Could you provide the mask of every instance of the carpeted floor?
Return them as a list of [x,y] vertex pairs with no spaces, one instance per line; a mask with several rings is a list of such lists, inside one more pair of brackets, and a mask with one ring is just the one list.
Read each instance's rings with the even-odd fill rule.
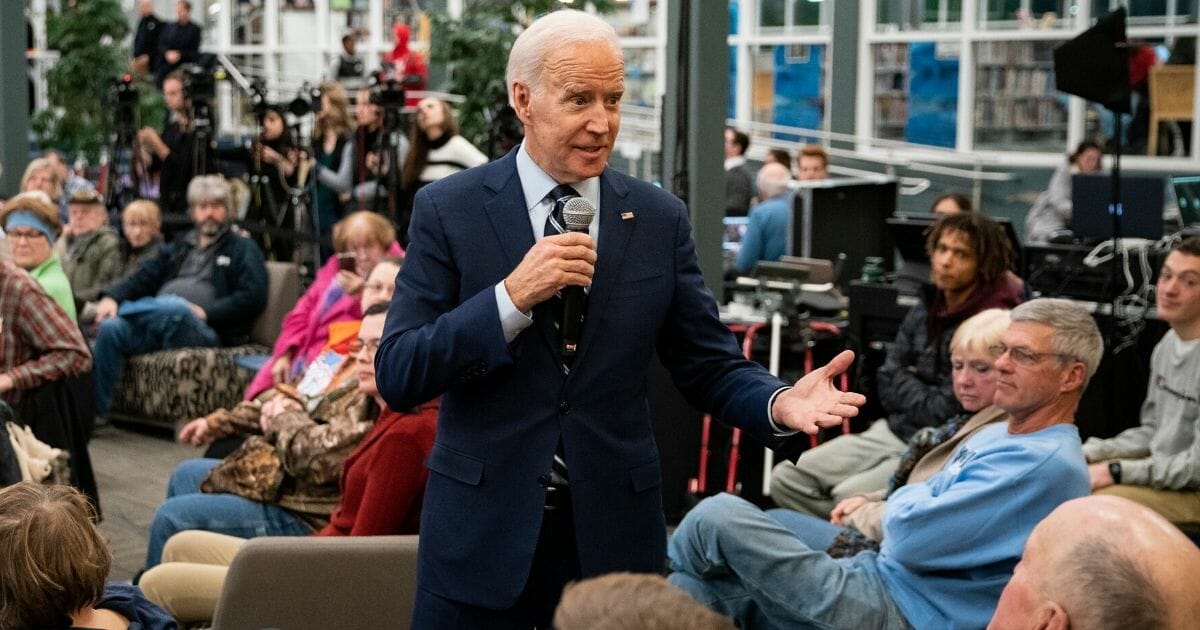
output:
[[145,558],[147,531],[155,510],[164,498],[167,480],[177,464],[185,459],[200,456],[203,450],[180,445],[164,431],[156,432],[138,428],[110,426],[99,430],[90,443],[89,449],[98,484],[104,519],[100,526],[102,532],[109,540],[114,558],[109,580],[128,581],[142,567]]

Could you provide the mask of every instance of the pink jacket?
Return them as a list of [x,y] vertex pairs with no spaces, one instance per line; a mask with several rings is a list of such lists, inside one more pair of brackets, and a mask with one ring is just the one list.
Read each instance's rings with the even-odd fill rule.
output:
[[[329,324],[341,321],[361,319],[361,310],[358,298],[342,294],[335,281],[338,270],[338,259],[335,255],[330,257],[318,272],[313,283],[284,318],[281,329],[270,358],[257,373],[246,391],[245,399],[249,400],[273,385],[272,366],[277,359],[289,351],[293,351],[292,374],[299,374],[312,358],[318,354],[328,341]],[[399,255],[403,252],[398,243],[393,242],[386,255]],[[326,303],[333,295],[326,296],[331,290],[339,295],[332,302]]]

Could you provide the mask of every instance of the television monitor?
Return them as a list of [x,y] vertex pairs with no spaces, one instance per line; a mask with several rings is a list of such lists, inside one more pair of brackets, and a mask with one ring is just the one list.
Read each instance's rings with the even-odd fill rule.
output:
[[[1157,240],[1163,236],[1163,214],[1166,184],[1164,177],[1139,175],[1121,175],[1120,185],[1121,227],[1121,237]],[[1099,241],[1113,238],[1113,224],[1110,208],[1112,204],[1112,175],[1098,174],[1075,174],[1072,179],[1072,212],[1071,229],[1077,239]]]
[[884,257],[886,267],[891,268],[894,244],[885,226],[885,220],[894,214],[897,207],[898,187],[896,180],[888,178],[853,178],[799,182],[789,223],[787,255],[836,261],[844,254],[845,259],[839,267],[840,273],[834,282],[844,289],[858,273],[867,257],[875,256]]

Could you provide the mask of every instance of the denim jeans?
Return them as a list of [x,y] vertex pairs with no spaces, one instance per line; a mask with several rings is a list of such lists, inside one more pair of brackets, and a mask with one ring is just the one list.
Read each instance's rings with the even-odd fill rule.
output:
[[167,499],[157,510],[150,527],[146,564],[146,570],[160,564],[163,549],[168,539],[174,534],[184,530],[202,530],[246,538],[265,536],[301,536],[313,534],[312,528],[297,515],[279,506],[261,503],[230,494],[212,494],[200,493],[199,486],[209,473],[221,460],[213,459],[190,459],[181,463],[172,474],[168,486]]
[[868,551],[849,559],[832,559],[822,550],[813,550],[759,508],[735,496],[724,494],[708,498],[688,513],[668,543],[668,552],[673,572],[669,581],[688,592],[697,600],[734,619],[742,628],[815,628],[826,629],[859,628],[904,629],[911,627],[885,588],[876,567],[876,553]]
[[153,312],[141,312],[128,316],[121,315],[107,319],[100,323],[93,350],[96,415],[103,416],[108,413],[115,389],[120,380],[126,358],[159,350],[187,347],[213,347],[221,345],[219,336],[180,299],[143,298],[139,303],[154,304]]
[[827,550],[844,527],[833,524],[826,520],[784,508],[774,508],[765,513],[798,538],[806,546],[814,550]]

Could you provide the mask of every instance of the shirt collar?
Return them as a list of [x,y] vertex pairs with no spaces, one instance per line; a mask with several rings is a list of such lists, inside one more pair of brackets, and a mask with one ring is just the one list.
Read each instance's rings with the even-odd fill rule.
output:
[[[535,163],[522,143],[516,155],[516,165],[526,203],[527,211],[538,207],[558,183]],[[584,198],[591,202],[594,208],[600,208],[599,177],[592,177],[570,185]]]
[[746,160],[744,156],[733,156],[735,157],[726,158],[724,161],[724,170],[729,170],[737,167],[746,164]]

